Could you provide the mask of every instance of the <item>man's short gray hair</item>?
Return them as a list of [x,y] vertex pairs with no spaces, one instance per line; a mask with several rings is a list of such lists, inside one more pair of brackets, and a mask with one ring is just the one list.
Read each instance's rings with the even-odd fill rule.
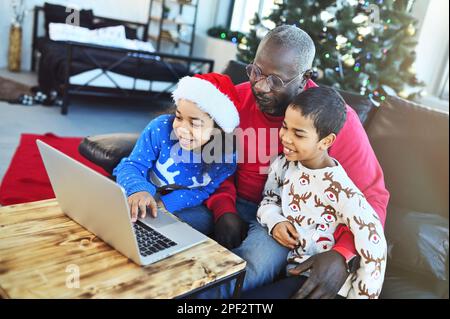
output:
[[311,37],[303,30],[293,25],[283,25],[277,27],[269,32],[262,41],[262,43],[271,42],[275,42],[280,47],[287,49],[292,49],[296,54],[296,59],[298,62],[298,68],[299,72],[304,72],[312,68],[316,50],[315,45]]

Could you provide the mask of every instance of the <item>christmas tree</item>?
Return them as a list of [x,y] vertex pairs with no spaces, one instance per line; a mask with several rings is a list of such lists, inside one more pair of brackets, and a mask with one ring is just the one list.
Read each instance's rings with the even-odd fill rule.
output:
[[[404,98],[413,99],[420,93],[423,84],[418,81],[414,67],[416,55],[415,50],[417,43],[415,37],[417,21],[410,14],[414,1],[400,0],[342,0],[338,1],[320,0],[287,0],[283,1],[275,1],[276,7],[269,16],[261,19],[257,16],[251,21],[252,29],[239,47],[238,59],[249,64],[254,58],[257,46],[268,29],[285,24],[295,25],[301,28],[311,36],[316,45],[317,50],[314,65],[316,80],[320,83],[367,96],[376,103],[384,101],[387,95],[398,95]],[[269,23],[269,28],[265,27]]]

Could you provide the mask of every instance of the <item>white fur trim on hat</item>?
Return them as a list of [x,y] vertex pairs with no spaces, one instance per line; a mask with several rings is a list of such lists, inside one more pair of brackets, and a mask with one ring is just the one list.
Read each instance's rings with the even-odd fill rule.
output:
[[239,115],[235,106],[231,99],[210,82],[199,78],[186,76],[179,80],[177,88],[173,91],[172,96],[175,102],[181,99],[185,99],[197,104],[200,109],[209,114],[214,121],[227,133],[232,133],[235,128],[239,125]]

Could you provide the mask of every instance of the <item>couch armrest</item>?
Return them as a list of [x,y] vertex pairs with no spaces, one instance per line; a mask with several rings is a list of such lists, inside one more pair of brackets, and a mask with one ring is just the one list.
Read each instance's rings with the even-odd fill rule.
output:
[[139,134],[121,133],[115,133],[113,134],[108,134],[85,137],[80,144],[78,149],[80,154],[92,162],[106,170],[108,173],[112,174],[113,169],[117,166],[121,159],[129,155],[137,141]]

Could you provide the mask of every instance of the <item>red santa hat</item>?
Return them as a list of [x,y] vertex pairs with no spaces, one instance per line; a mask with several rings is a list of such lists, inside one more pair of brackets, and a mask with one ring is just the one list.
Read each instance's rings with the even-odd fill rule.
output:
[[235,128],[239,125],[239,115],[237,109],[239,99],[233,83],[228,76],[216,73],[209,73],[207,74],[197,74],[192,77],[190,76],[183,77],[178,83],[177,88],[173,91],[172,96],[175,102],[181,99],[185,99],[195,103],[203,111],[209,114],[210,116],[225,133],[232,133]]

